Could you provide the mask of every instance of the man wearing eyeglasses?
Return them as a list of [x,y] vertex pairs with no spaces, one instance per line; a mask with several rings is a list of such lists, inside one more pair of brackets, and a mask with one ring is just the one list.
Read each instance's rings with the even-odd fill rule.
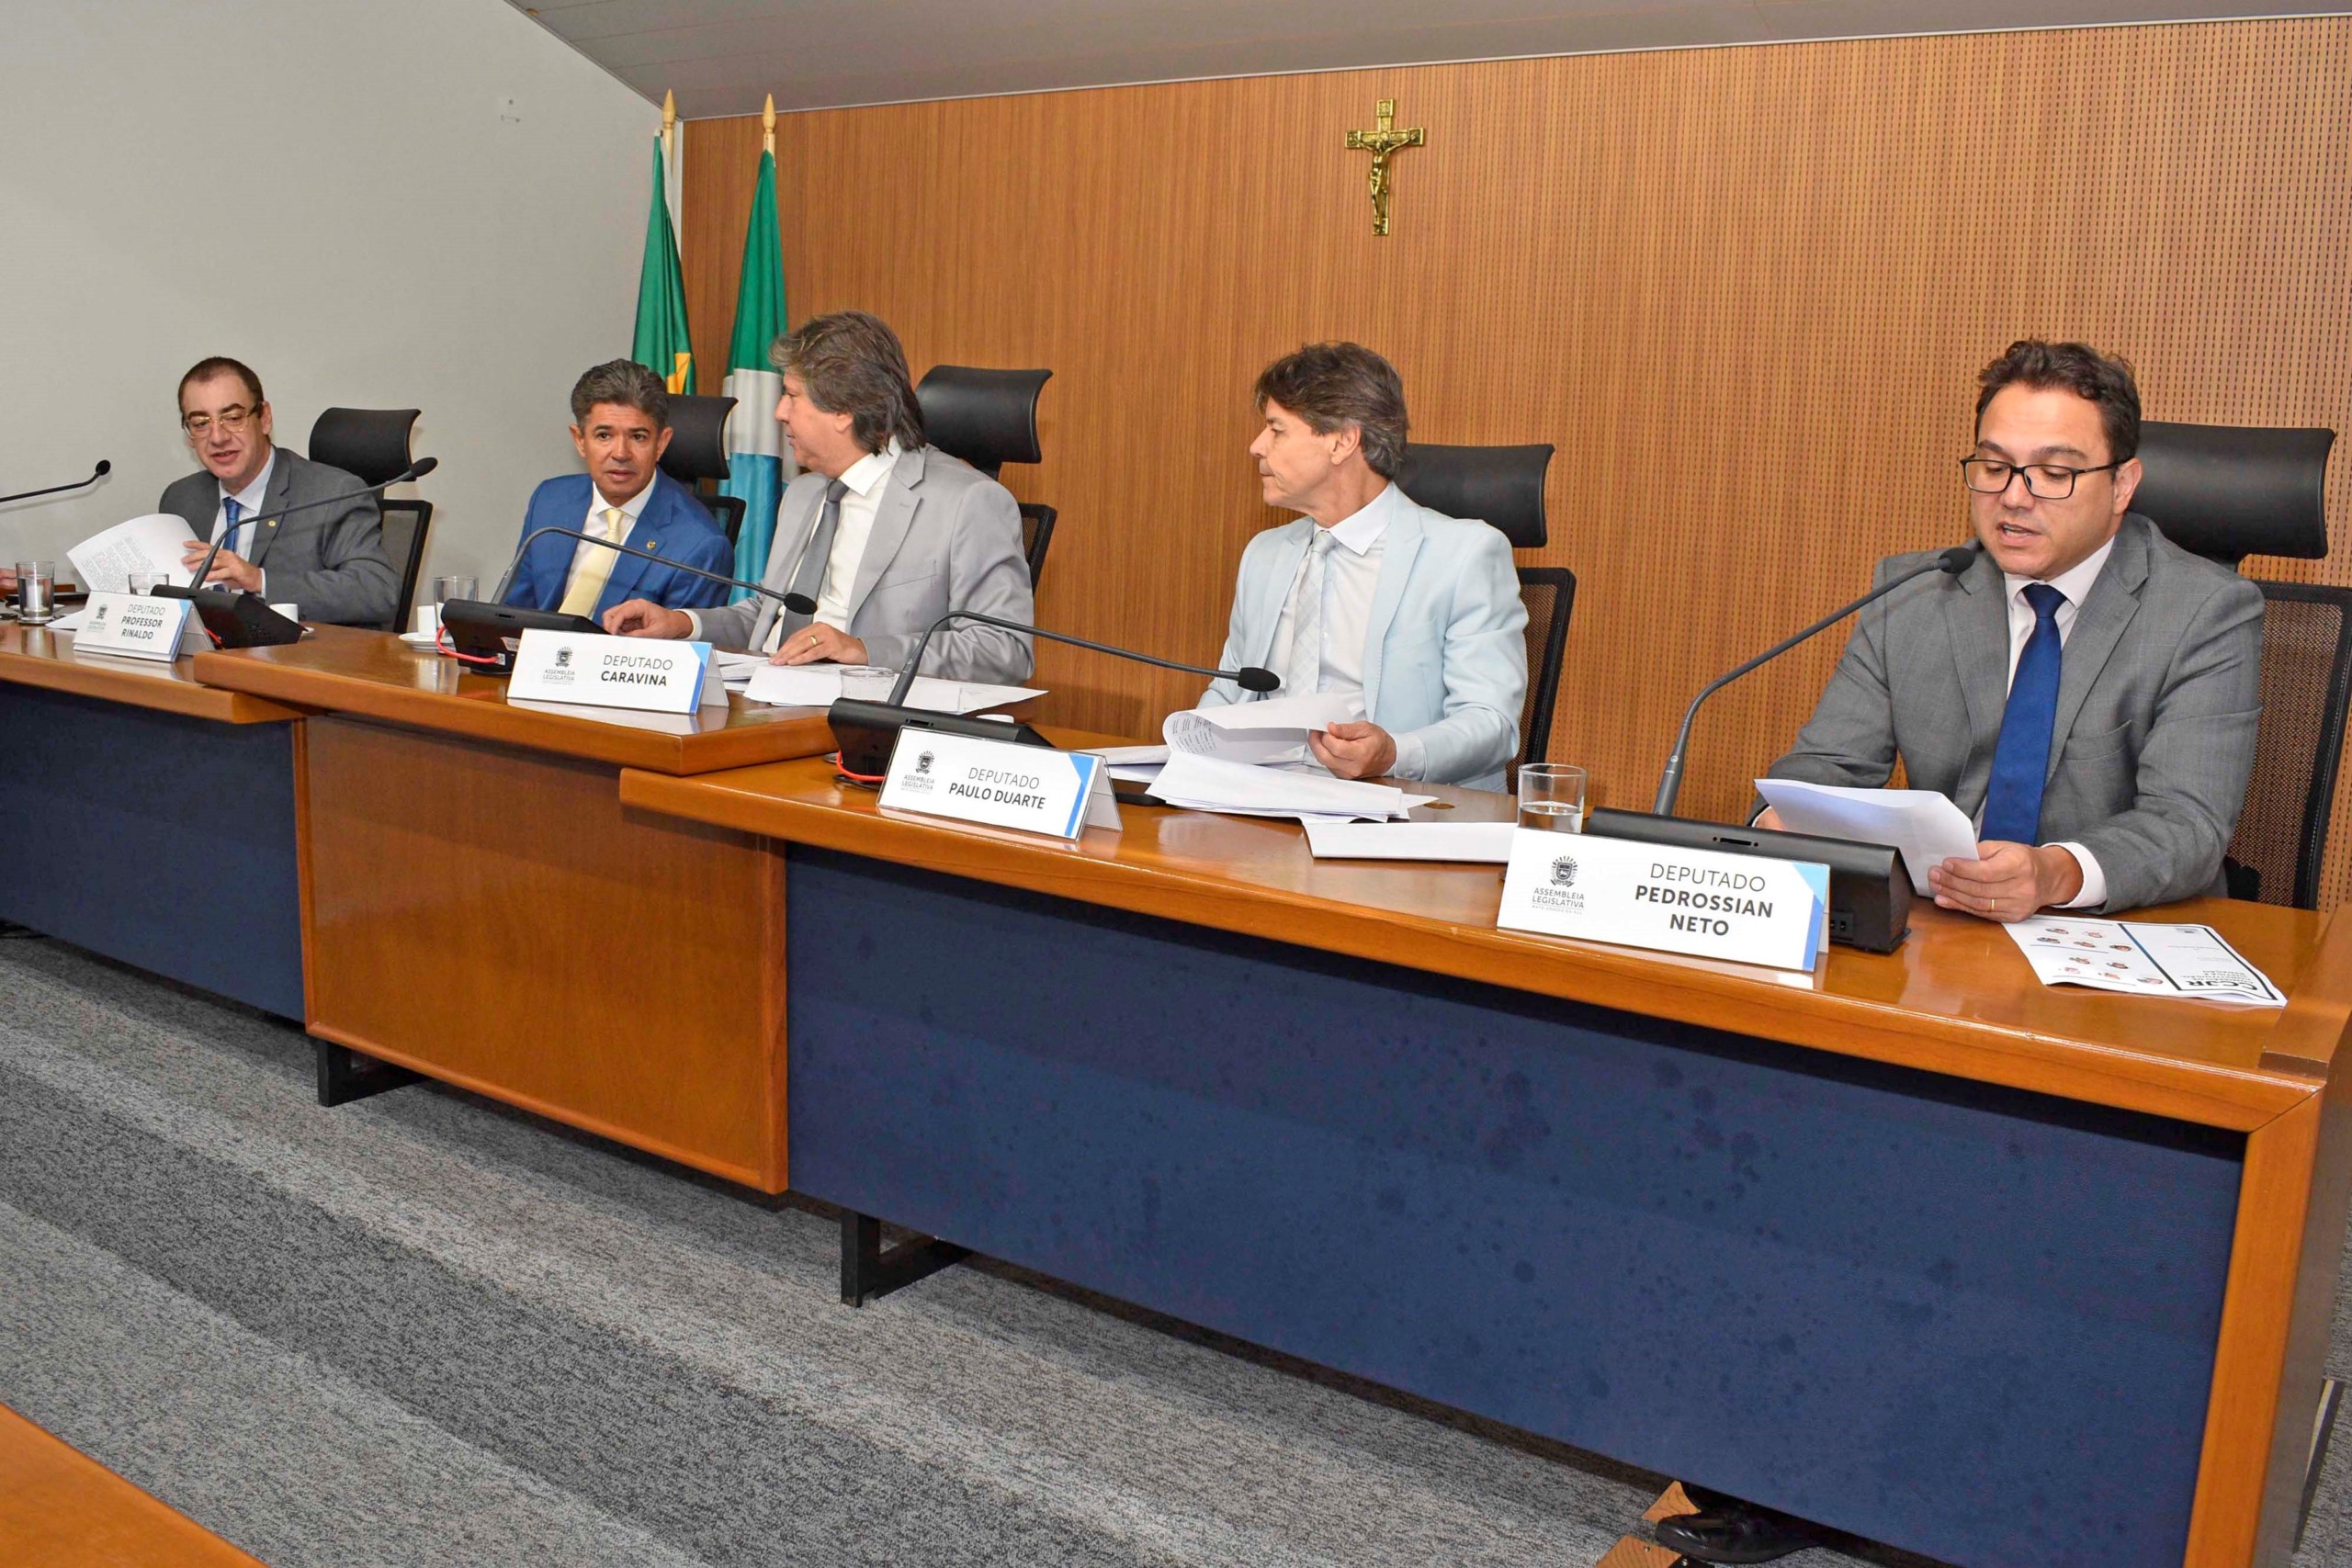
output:
[[[2122,909],[2224,890],[2221,865],[2243,804],[2257,734],[2263,601],[2259,590],[2230,570],[2182,551],[2129,507],[2139,479],[2140,400],[2129,365],[2077,343],[2018,342],[1981,373],[1975,450],[1960,464],[1983,556],[1961,576],[1926,575],[1865,610],[1815,713],[1770,775],[1845,786],[1883,786],[1899,759],[1912,787],[1944,792],[1978,823],[1978,853],[1929,869],[1939,905],[2010,922],[2049,907]],[[1880,569],[1890,574],[1926,557],[1896,557]]]
[[[183,565],[193,571],[214,538],[226,537],[206,581],[214,587],[253,592],[276,604],[292,603],[307,621],[359,625],[387,624],[395,612],[399,578],[383,547],[379,510],[370,495],[338,502],[325,499],[363,488],[357,477],[277,448],[271,441],[272,412],[254,372],[235,359],[214,355],[198,362],[183,377],[178,393],[183,435],[205,470],[173,482],[163,493],[157,511],[187,520],[195,539],[185,551]],[[246,522],[312,501],[322,502],[275,521]]]

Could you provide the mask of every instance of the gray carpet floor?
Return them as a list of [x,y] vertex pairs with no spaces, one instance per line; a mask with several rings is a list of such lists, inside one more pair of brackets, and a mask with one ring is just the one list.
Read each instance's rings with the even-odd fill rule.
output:
[[[372,1564],[1297,1564],[1339,1568],[1466,1563],[1590,1568],[1654,1498],[1659,1478],[1264,1355],[992,1265],[951,1270],[857,1313],[837,1302],[838,1229],[823,1213],[743,1196],[450,1089],[419,1087],[327,1112],[314,1104],[310,1043],[295,1029],[31,937],[0,939],[0,1399],[277,1568]],[[2352,1450],[2331,1460],[2298,1568],[2352,1560]],[[2339,1309],[2331,1370],[2352,1371],[2352,1335]],[[1858,1559],[1815,1550],[1791,1568],[1833,1568]]]

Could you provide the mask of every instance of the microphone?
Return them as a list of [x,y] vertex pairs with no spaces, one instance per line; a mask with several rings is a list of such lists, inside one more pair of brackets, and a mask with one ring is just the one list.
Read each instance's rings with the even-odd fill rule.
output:
[[110,472],[110,461],[102,459],[96,464],[93,473],[89,478],[67,484],[26,491],[0,497],[0,505],[24,500],[77,490],[95,483]]
[[886,773],[890,750],[900,729],[909,726],[1048,748],[1051,743],[1026,724],[1005,724],[903,705],[932,635],[952,621],[972,621],[1178,671],[1233,681],[1252,693],[1274,692],[1282,682],[1272,671],[1252,666],[1231,671],[1180,662],[967,610],[949,612],[926,627],[885,703],[842,698],[829,710],[829,720],[840,750],[840,768],[845,775],[865,780]]
[[1657,817],[1673,816],[1694,719],[1701,705],[1715,692],[1915,579],[1936,572],[1956,577],[1967,570],[1983,550],[1982,541],[1973,540],[1940,552],[1939,556],[1886,581],[1720,676],[1701,690],[1689,705],[1659,783],[1653,809]]
[[155,596],[189,597],[201,589],[221,547],[238,529],[260,524],[272,524],[296,512],[380,493],[392,486],[424,477],[437,468],[437,458],[426,457],[415,460],[403,472],[378,484],[288,506],[275,512],[240,520],[234,528],[223,527],[194,574],[192,584],[185,589],[171,585],[161,585],[153,591]]
[[481,603],[503,606],[514,575],[525,556],[540,537],[554,536],[589,543],[620,553],[649,560],[710,581],[749,591],[773,600],[798,614],[813,613],[816,603],[806,595],[778,592],[756,581],[737,579],[616,541],[604,539],[579,530],[545,526],[526,536],[493,591],[492,599]]

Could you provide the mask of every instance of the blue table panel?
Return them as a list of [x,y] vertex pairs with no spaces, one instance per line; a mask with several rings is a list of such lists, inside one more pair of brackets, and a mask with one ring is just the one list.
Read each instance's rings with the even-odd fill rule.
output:
[[2128,1568],[2182,1561],[2244,1155],[2238,1136],[1352,960],[794,845],[788,857],[787,950],[793,1187],[803,1191],[1249,1340],[1970,1568]]
[[293,723],[232,725],[21,685],[0,683],[0,917],[126,963],[300,1021],[304,1015],[296,835]]

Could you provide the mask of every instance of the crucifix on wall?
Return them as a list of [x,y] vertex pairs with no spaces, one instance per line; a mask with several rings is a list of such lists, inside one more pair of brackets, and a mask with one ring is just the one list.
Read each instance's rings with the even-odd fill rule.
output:
[[1375,128],[1370,131],[1351,130],[1346,134],[1346,149],[1368,151],[1374,155],[1368,179],[1374,211],[1374,236],[1385,238],[1390,231],[1389,158],[1403,147],[1425,145],[1425,129],[1417,127],[1400,130],[1395,128],[1395,99],[1383,99],[1376,101]]

